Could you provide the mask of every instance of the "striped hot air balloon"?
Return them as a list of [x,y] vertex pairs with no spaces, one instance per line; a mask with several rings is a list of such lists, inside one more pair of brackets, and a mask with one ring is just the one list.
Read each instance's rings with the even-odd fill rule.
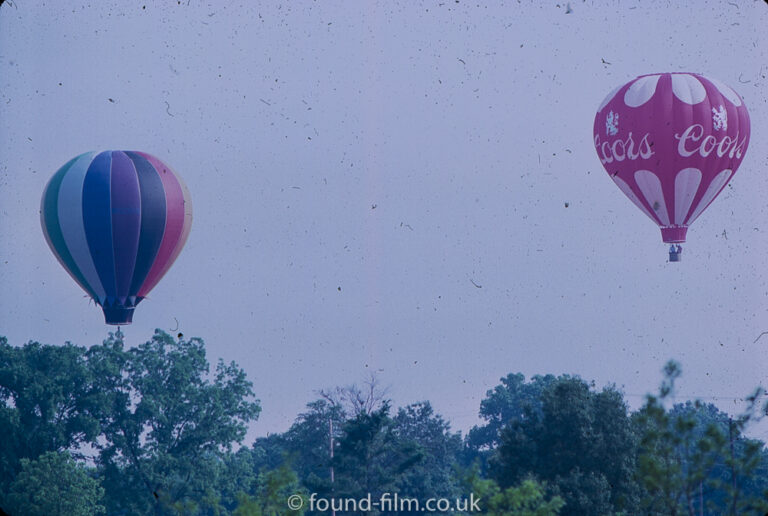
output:
[[47,184],[42,197],[41,224],[47,242],[57,259],[77,283],[102,307],[107,324],[123,325],[131,322],[135,307],[159,281],[175,261],[187,239],[192,221],[192,207],[188,190],[178,175],[158,159],[144,152],[130,151],[105,151],[85,153],[71,160],[58,170]]

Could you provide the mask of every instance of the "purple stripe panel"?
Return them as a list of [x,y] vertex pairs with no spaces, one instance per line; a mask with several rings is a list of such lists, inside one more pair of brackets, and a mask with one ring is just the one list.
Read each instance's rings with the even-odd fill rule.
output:
[[120,151],[114,151],[112,155],[111,208],[115,273],[118,303],[124,304],[128,297],[135,266],[138,248],[141,224],[141,201],[139,184],[135,167],[133,163],[127,155]]

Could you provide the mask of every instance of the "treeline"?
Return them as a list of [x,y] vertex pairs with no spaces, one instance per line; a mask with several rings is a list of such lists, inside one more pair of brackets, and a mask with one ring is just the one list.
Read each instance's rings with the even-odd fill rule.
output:
[[[472,514],[468,500],[479,500],[480,514],[540,516],[555,515],[762,515],[768,512],[768,455],[763,442],[745,437],[745,428],[765,413],[760,389],[751,396],[748,411],[734,418],[710,404],[670,402],[681,367],[673,362],[667,364],[658,394],[648,397],[642,409],[630,412],[621,392],[611,386],[600,389],[578,377],[509,375],[487,393],[478,410],[482,423],[462,436],[425,401],[395,408],[373,378],[365,384],[319,392],[286,432],[260,438],[248,446],[241,446],[248,423],[259,417],[260,405],[242,368],[220,362],[211,371],[203,341],[157,332],[148,343],[127,349],[119,332],[90,349],[73,345],[51,346],[32,342],[16,348],[0,337],[0,507],[8,515],[187,515],[246,516],[331,514],[318,500],[381,500],[394,495],[422,502],[437,498],[452,503],[449,510],[432,514]],[[335,514],[424,514],[423,506],[410,510],[390,505],[363,512],[337,510]]]

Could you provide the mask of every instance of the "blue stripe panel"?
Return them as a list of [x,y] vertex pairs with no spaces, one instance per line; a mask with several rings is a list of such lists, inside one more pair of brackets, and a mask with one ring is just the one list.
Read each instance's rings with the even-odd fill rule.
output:
[[157,170],[142,156],[133,152],[125,152],[134,163],[139,181],[141,200],[141,229],[135,268],[130,289],[131,295],[136,295],[141,287],[157,255],[164,234],[166,222],[166,199],[164,187]]
[[90,166],[86,175],[83,186],[83,219],[89,249],[101,283],[106,295],[105,306],[114,304],[117,294],[114,267],[113,236],[110,206],[111,202],[110,190],[111,182],[111,152],[105,151],[96,156]]
[[81,272],[88,285],[88,291],[96,302],[101,304],[105,297],[98,274],[93,263],[88,245],[83,222],[83,185],[86,174],[96,152],[89,152],[78,157],[76,162],[68,170],[61,182],[58,197],[58,204],[57,209],[61,231],[74,263]]
[[130,294],[129,290],[134,272],[140,235],[142,206],[136,169],[128,156],[120,151],[113,151],[112,155],[111,178],[111,209],[115,274],[117,293],[117,300],[120,305],[124,304]]

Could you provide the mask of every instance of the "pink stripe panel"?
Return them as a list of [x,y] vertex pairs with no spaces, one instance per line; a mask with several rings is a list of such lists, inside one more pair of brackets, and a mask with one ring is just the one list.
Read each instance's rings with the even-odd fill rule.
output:
[[179,237],[176,246],[172,252],[168,261],[164,269],[161,273],[160,278],[165,274],[175,261],[183,248],[189,235],[193,216],[192,211],[191,197],[187,188],[180,176],[176,175],[175,177],[181,186],[183,197],[183,209],[184,221],[180,236]]
[[164,187],[166,200],[166,221],[164,234],[155,260],[150,269],[144,282],[138,292],[138,297],[144,297],[160,280],[170,267],[178,254],[178,243],[183,240],[185,220],[184,213],[184,192],[176,176],[169,167],[153,156],[142,152],[136,152],[148,160],[157,171]]

